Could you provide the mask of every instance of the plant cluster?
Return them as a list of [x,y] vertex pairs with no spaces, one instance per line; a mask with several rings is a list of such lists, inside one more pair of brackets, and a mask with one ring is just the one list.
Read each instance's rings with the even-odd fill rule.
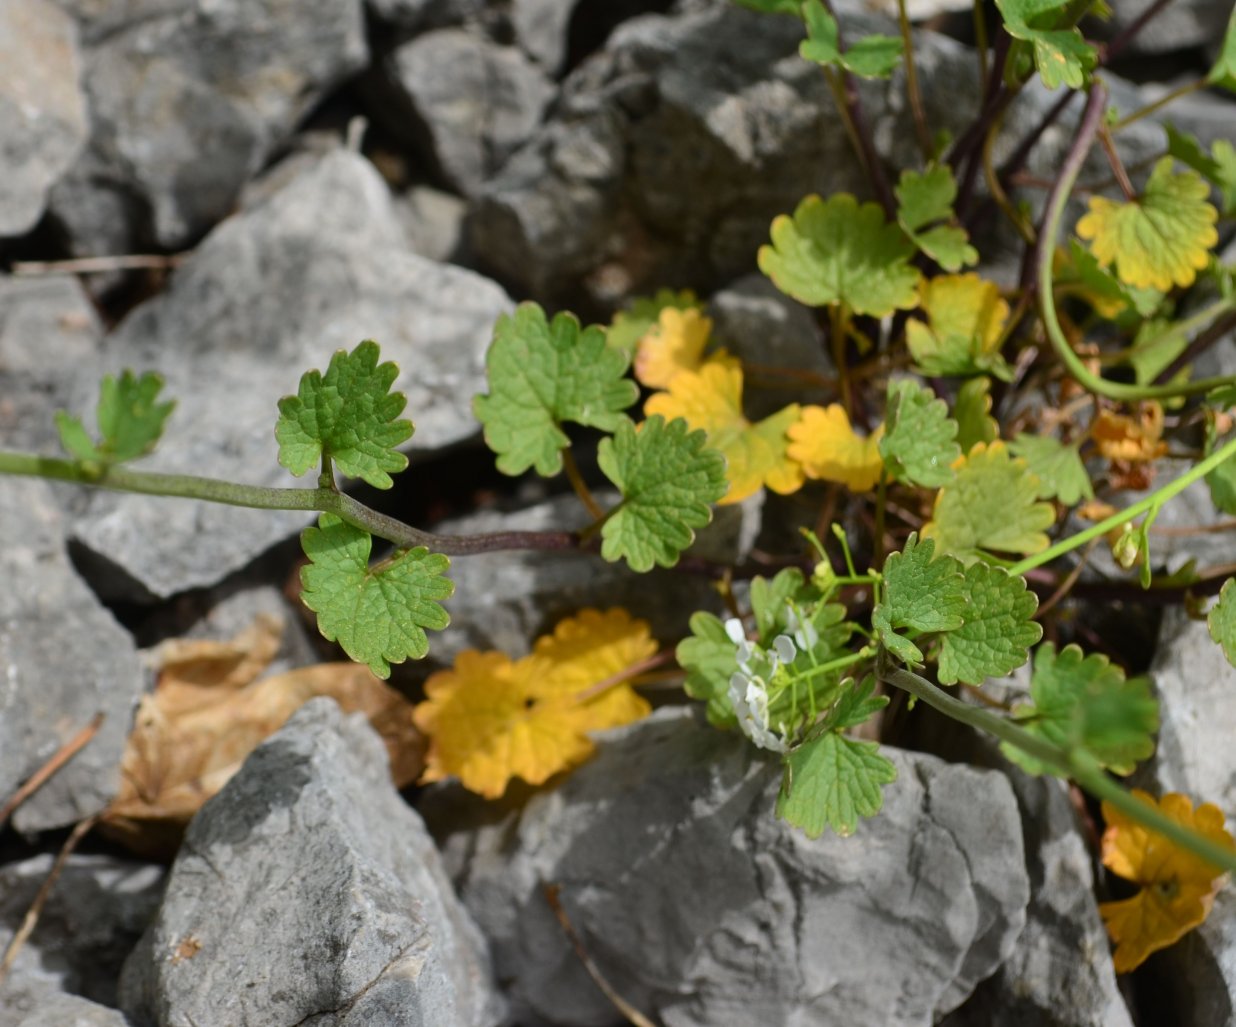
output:
[[[394,663],[426,656],[429,632],[448,626],[449,557],[507,548],[584,549],[638,572],[677,565],[718,504],[738,503],[763,489],[787,495],[811,485],[822,498],[802,552],[786,554],[778,569],[697,567],[720,578],[729,615],[696,612],[672,656],[712,724],[740,731],[784,766],[776,813],[808,833],[852,833],[896,779],[871,723],[896,689],[998,739],[1006,756],[1028,772],[1069,778],[1103,802],[1105,864],[1145,890],[1103,910],[1125,971],[1200,921],[1236,855],[1220,811],[1182,796],[1128,792],[1115,781],[1153,753],[1159,710],[1146,679],[1130,678],[1104,655],[1042,641],[1044,617],[1076,587],[1090,547],[1105,541],[1136,589],[1172,589],[1200,613],[1210,593],[1209,632],[1236,666],[1236,581],[1190,565],[1156,575],[1149,531],[1165,502],[1203,478],[1219,511],[1236,516],[1236,380],[1193,378],[1188,365],[1236,324],[1236,270],[1215,258],[1219,222],[1236,214],[1236,150],[1224,140],[1208,148],[1172,127],[1139,189],[1117,155],[1120,130],[1150,112],[1110,110],[1101,72],[1130,36],[1096,48],[1077,27],[1095,2],[1000,0],[994,25],[977,4],[984,87],[978,120],[956,140],[931,136],[917,91],[912,37],[902,4],[901,35],[846,41],[822,0],[739,0],[746,6],[803,20],[802,56],[827,77],[876,199],[809,196],[773,222],[757,265],[784,294],[815,310],[837,374],[789,376],[804,394],[829,394],[827,406],[798,401],[754,422],[745,414],[744,389],[772,372],[717,345],[705,307],[686,291],[637,300],[602,327],[526,302],[497,322],[487,359],[488,389],[472,406],[503,474],[565,475],[593,519],[582,531],[437,537],[369,510],[340,489],[341,476],[389,489],[413,429],[374,341],[340,352],[278,404],[279,463],[298,476],[317,470],[317,487],[278,490],[128,468],[154,446],[171,411],[155,374],[104,379],[95,440],[75,417],[57,417],[67,459],[0,452],[0,472],[268,508],[318,510],[318,523],[304,531],[303,597],[324,635],[382,678]],[[531,656],[468,652],[430,679],[414,721],[431,739],[426,780],[455,776],[477,793],[500,796],[513,776],[537,785],[589,755],[588,731],[637,720],[650,709],[635,687],[668,664],[646,623],[618,609],[580,611],[535,643]],[[869,138],[853,76],[903,77],[922,143],[922,163],[890,182]],[[1071,147],[1036,219],[1009,194],[1039,138],[1079,93],[1085,102]],[[1021,279],[1010,287],[981,276],[969,228],[996,207],[1025,242]],[[1062,98],[1000,167],[991,147],[1009,105],[1035,75]],[[1085,158],[1097,142],[1111,160],[1112,180],[1086,189],[1087,211],[1062,241],[1064,216]],[[571,436],[597,439],[596,465],[621,498],[607,509],[586,485]],[[971,695],[1030,662],[1029,696],[1009,708]],[[1236,15],[1217,63],[1199,85],[1236,90]],[[1153,490],[1157,460],[1184,447],[1192,466]],[[1107,498],[1129,487],[1148,495],[1119,510]],[[374,537],[395,548],[373,563]],[[1163,4],[1157,3],[1128,32],[1138,32]]]

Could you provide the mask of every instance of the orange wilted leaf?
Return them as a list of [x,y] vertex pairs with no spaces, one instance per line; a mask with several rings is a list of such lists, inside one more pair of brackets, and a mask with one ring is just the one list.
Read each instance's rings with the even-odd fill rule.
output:
[[844,408],[836,403],[827,407],[809,406],[803,408],[798,422],[790,426],[788,456],[801,464],[807,477],[842,483],[855,492],[869,491],[877,482],[884,465],[879,450],[879,441],[884,432],[881,424],[870,436],[862,437],[854,431]]
[[696,371],[682,371],[674,376],[666,391],[653,394],[645,404],[645,416],[660,414],[668,421],[676,417],[683,417],[692,429],[704,429],[710,446],[720,451],[727,459],[726,477],[730,487],[721,504],[736,503],[766,486],[776,492],[786,494],[796,491],[803,483],[803,468],[788,455],[788,427],[798,420],[799,406],[792,404],[753,425],[742,414],[743,371],[733,358],[715,359],[709,360]]
[[558,623],[553,634],[538,639],[532,654],[515,662],[501,652],[460,652],[452,669],[438,672],[425,683],[427,699],[415,707],[414,723],[431,738],[423,781],[455,776],[470,790],[492,799],[501,796],[513,776],[535,785],[589,757],[594,747],[586,733],[629,723],[648,715],[650,706],[621,676],[657,650],[647,623],[618,608],[603,612],[587,609]]
[[1151,401],[1142,404],[1136,418],[1104,410],[1099,413],[1091,427],[1091,433],[1101,453],[1110,460],[1137,462],[1153,461],[1167,452],[1168,446],[1162,439],[1164,424],[1164,413],[1161,404]]
[[676,374],[684,370],[696,370],[703,361],[703,352],[711,333],[712,321],[696,308],[682,309],[667,307],[660,311],[656,325],[640,339],[634,361],[634,375],[643,384],[651,388],[665,388]]
[[252,626],[228,642],[182,639],[166,643],[159,651],[161,665],[155,690],[142,698],[123,758],[121,790],[104,814],[101,829],[135,851],[157,857],[172,855],[188,822],[206,800],[216,794],[264,739],[278,730],[301,705],[318,695],[334,698],[345,712],[365,712],[386,743],[394,781],[399,787],[414,782],[422,766],[423,739],[411,724],[411,704],[362,666],[349,662],[316,665],[256,680],[277,652],[283,627],[278,619],[261,614]]
[[[1101,807],[1107,827],[1102,840],[1102,863],[1116,874],[1143,886],[1137,894],[1126,900],[1099,904],[1109,935],[1116,944],[1114,962],[1117,972],[1124,973],[1135,969],[1153,952],[1170,945],[1204,920],[1225,875],[1220,868],[1179,847],[1162,835],[1147,829],[1105,801]],[[1224,814],[1212,804],[1200,804],[1195,811],[1191,800],[1183,794],[1169,793],[1157,804],[1160,810],[1172,819],[1235,851],[1236,843],[1224,827]],[[1155,806],[1154,798],[1142,790],[1133,790],[1134,797]]]

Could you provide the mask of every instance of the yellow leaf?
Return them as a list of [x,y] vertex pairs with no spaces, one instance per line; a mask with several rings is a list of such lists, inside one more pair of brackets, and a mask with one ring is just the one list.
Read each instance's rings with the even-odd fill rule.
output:
[[538,639],[531,655],[515,662],[501,652],[464,651],[456,659],[452,669],[433,674],[425,684],[427,699],[415,707],[414,723],[431,738],[423,781],[457,776],[465,787],[490,799],[501,796],[513,776],[535,785],[589,757],[594,745],[585,733],[632,722],[648,715],[650,705],[627,684],[612,682],[657,650],[647,623],[617,607],[603,613],[588,609],[558,623],[553,634]]
[[682,309],[667,307],[660,312],[657,323],[639,342],[634,362],[634,375],[645,386],[658,389],[667,387],[675,375],[684,370],[696,370],[702,362],[703,351],[710,337],[713,322],[698,309]]
[[837,403],[827,407],[809,406],[803,408],[798,422],[789,428],[790,445],[788,451],[790,457],[801,464],[807,477],[838,482],[857,492],[869,491],[878,481],[884,465],[877,446],[884,430],[881,424],[869,437],[862,437],[854,432],[844,408]]
[[[1140,893],[1126,900],[1099,904],[1100,913],[1116,946],[1114,961],[1117,972],[1124,973],[1135,969],[1153,952],[1169,946],[1205,919],[1217,890],[1225,878],[1222,869],[1181,848],[1163,836],[1144,827],[1105,801],[1101,807],[1107,827],[1102,840],[1102,863],[1116,874],[1142,886]],[[1224,827],[1223,813],[1212,804],[1202,804],[1195,810],[1189,797],[1175,793],[1166,794],[1158,804],[1145,791],[1133,790],[1133,795],[1185,826],[1190,827],[1215,842],[1236,850],[1236,843]]]
[[916,361],[932,373],[963,374],[1003,367],[998,344],[1010,311],[1008,303],[1001,298],[997,286],[973,273],[938,276],[920,284],[919,293],[922,307],[928,318],[927,322],[912,318],[906,323],[907,343]]
[[205,801],[217,793],[259,744],[281,727],[302,704],[319,695],[334,698],[345,712],[364,712],[386,743],[393,781],[400,787],[413,783],[422,769],[423,740],[411,723],[411,704],[364,667],[351,662],[314,665],[257,680],[277,652],[283,628],[279,619],[263,615],[231,641],[173,640],[159,648],[160,671],[154,691],[142,698],[122,759],[121,788],[104,814],[101,830],[133,850],[150,857],[165,858],[175,853],[185,826]]
[[1169,445],[1161,438],[1164,426],[1164,411],[1159,403],[1151,401],[1142,404],[1136,418],[1103,410],[1095,419],[1091,427],[1091,434],[1103,456],[1109,459],[1136,462],[1152,461],[1167,453]]
[[1197,271],[1207,266],[1210,248],[1219,240],[1215,225],[1219,212],[1208,201],[1210,186],[1195,171],[1172,172],[1172,159],[1166,156],[1157,163],[1141,196],[1131,202],[1117,202],[1097,195],[1089,199],[1089,212],[1080,219],[1076,228],[1078,236],[1091,241],[1091,252],[1103,266],[1114,265],[1118,280],[1134,287],[1151,287],[1163,291],[1193,284]]
[[709,445],[726,456],[729,490],[719,503],[726,504],[738,502],[765,486],[780,494],[789,494],[802,486],[803,468],[788,455],[788,428],[799,419],[799,406],[793,403],[753,426],[742,413],[743,371],[735,360],[708,360],[696,371],[683,371],[674,376],[667,391],[654,394],[645,404],[645,416],[660,414],[668,421],[676,417],[683,417],[691,428],[705,430]]

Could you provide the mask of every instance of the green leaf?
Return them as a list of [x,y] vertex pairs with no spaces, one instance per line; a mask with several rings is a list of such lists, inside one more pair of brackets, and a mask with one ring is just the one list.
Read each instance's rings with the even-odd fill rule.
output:
[[1031,618],[1039,604],[1038,596],[1027,590],[1025,579],[1012,575],[1002,568],[974,562],[966,568],[965,579],[966,620],[960,627],[944,636],[940,649],[940,683],[950,685],[960,680],[970,685],[980,685],[989,678],[1011,674],[1029,658],[1029,648],[1042,637],[1043,629]]
[[1044,530],[1054,522],[1055,517],[1052,505],[1036,501],[1041,484],[1022,459],[1014,459],[1003,442],[997,441],[987,445],[978,444],[957,464],[955,480],[937,493],[932,520],[924,527],[923,536],[936,538],[939,549],[969,563],[978,558],[980,550],[1028,555],[1046,548],[1050,542]]
[[690,290],[675,291],[670,289],[661,289],[654,296],[637,298],[629,302],[626,309],[616,313],[607,331],[608,344],[626,353],[629,358],[633,357],[639,343],[657,323],[662,310],[669,308],[681,310],[700,309],[701,305],[694,292]]
[[[1144,677],[1126,680],[1124,672],[1102,655],[1085,656],[1077,645],[1068,645],[1057,654],[1054,644],[1047,643],[1037,649],[1031,683],[1032,704],[1019,704],[1014,710],[1014,718],[1030,733],[1069,751],[1084,749],[1104,766],[1121,775],[1131,774],[1137,762],[1154,753],[1154,735],[1159,725],[1158,706]],[[1053,769],[1005,742],[1000,746],[1006,756],[1031,774],[1053,773]]]
[[1097,64],[1097,51],[1086,43],[1079,30],[1072,26],[1058,27],[1062,17],[1071,10],[1070,0],[995,0],[1008,32],[1014,38],[1030,42],[1033,47],[1035,65],[1045,85],[1051,90],[1062,84],[1080,90],[1085,83],[1086,76]]
[[1188,338],[1175,321],[1158,318],[1143,321],[1132,344],[1125,354],[1125,358],[1134,369],[1135,381],[1140,385],[1149,384],[1182,353],[1188,344]]
[[1173,159],[1166,156],[1157,162],[1140,197],[1128,202],[1117,202],[1098,195],[1088,198],[1088,212],[1076,223],[1077,235],[1090,241],[1091,251],[1103,266],[1114,266],[1118,280],[1133,287],[1149,287],[1164,291],[1193,284],[1198,272],[1210,263],[1210,249],[1219,240],[1215,225],[1219,212],[1209,203],[1210,188],[1195,171],[1172,172]]
[[1165,295],[1162,291],[1147,287],[1136,288],[1123,283],[1110,271],[1099,263],[1096,257],[1077,240],[1071,239],[1069,245],[1069,257],[1077,282],[1081,286],[1085,298],[1099,313],[1113,318],[1121,307],[1132,309],[1143,317],[1150,317],[1161,305]]
[[648,571],[656,564],[668,567],[676,563],[680,553],[694,541],[694,529],[707,524],[711,518],[710,505],[720,499],[727,489],[724,457],[707,446],[704,431],[689,431],[686,420],[677,418],[667,424],[659,414],[644,421],[638,431],[631,420],[624,418],[611,438],[602,439],[598,447],[598,466],[622,492],[623,500],[602,525],[602,558],[613,562],[623,557],[634,571]]
[[819,837],[827,826],[843,837],[853,834],[859,816],[869,817],[877,814],[883,805],[882,787],[896,779],[896,767],[879,753],[877,743],[850,739],[831,731],[804,742],[786,756],[786,769],[776,806],[777,816],[802,829],[811,838]]
[[1219,190],[1222,200],[1222,211],[1226,216],[1236,212],[1236,150],[1231,141],[1224,139],[1215,140],[1208,155],[1195,136],[1179,131],[1169,124],[1165,126],[1168,137],[1168,154],[1199,173]]
[[442,576],[449,566],[449,558],[421,547],[404,550],[370,568],[371,535],[326,512],[320,516],[318,526],[305,529],[300,540],[310,563],[301,568],[302,602],[317,614],[319,630],[328,641],[337,641],[352,660],[368,665],[376,677],[389,678],[391,664],[424,657],[429,647],[424,629],[443,630],[449,623],[449,616],[439,603],[453,594],[453,583]]
[[826,66],[839,66],[861,77],[872,78],[886,78],[900,61],[904,42],[898,37],[871,35],[860,39],[842,53],[839,44],[839,30],[837,22],[819,0],[808,0],[802,6],[801,12],[807,29],[807,39],[800,44],[800,54],[804,59]]
[[1010,310],[995,284],[982,279],[975,272],[957,275],[942,275],[923,282],[919,290],[921,306],[927,322],[912,317],[906,324],[907,344],[922,374],[926,376],[965,376],[989,373],[1009,382],[1014,374],[1002,355],[1003,332]]
[[[873,625],[878,621],[877,634],[883,644],[906,662],[922,663],[922,654],[911,642],[899,636],[889,644],[894,630],[900,628],[921,632],[953,631],[963,626],[966,612],[965,576],[960,562],[946,555],[936,558],[934,541],[919,541],[917,534],[911,533],[901,553],[891,553],[885,561],[883,572],[884,588],[883,599],[873,614]],[[912,651],[910,660],[905,660],[897,650]]]
[[891,553],[884,565],[884,600],[873,610],[873,629],[881,644],[901,661],[912,666],[921,666],[925,658],[918,646],[895,630],[901,628],[919,632],[934,632],[952,630],[962,626],[965,600],[962,567],[959,561],[947,556],[935,558],[935,544],[929,540],[920,541],[912,532],[902,553]]
[[1229,663],[1236,668],[1236,583],[1236,578],[1229,578],[1222,587],[1218,601],[1208,614],[1207,620],[1209,632],[1212,638],[1222,649]]
[[1236,92],[1236,9],[1233,9],[1224,37],[1219,57],[1207,76],[1208,83]]
[[497,468],[507,475],[518,475],[533,466],[542,477],[557,474],[562,466],[561,450],[570,443],[560,426],[567,421],[612,432],[626,419],[621,412],[638,400],[638,385],[624,376],[630,360],[626,354],[606,343],[605,330],[595,325],[582,330],[576,317],[559,312],[550,323],[540,305],[523,302],[512,316],[499,317],[486,360],[490,393],[474,397],[474,412],[484,426],[485,441],[498,456]]
[[896,225],[887,223],[879,206],[873,202],[859,205],[853,196],[841,192],[824,201],[815,195],[804,198],[791,216],[779,215],[771,225],[772,244],[760,247],[758,265],[782,292],[812,307],[843,304],[856,313],[884,317],[899,309],[912,309],[917,303],[919,272],[908,263],[915,250]]
[[925,226],[937,222],[954,220],[953,204],[958,192],[951,168],[946,165],[934,165],[921,174],[911,170],[903,171],[894,190],[898,201],[898,220],[902,227],[920,249],[946,270],[953,272],[978,262],[979,256],[976,249],[968,243],[968,236],[963,228],[953,225],[942,225],[923,231]]
[[764,13],[775,13],[799,16],[801,0],[733,0],[740,6]]
[[80,419],[61,411],[54,415],[62,445],[68,453],[79,460],[105,464],[119,463],[135,459],[152,451],[162,434],[167,419],[176,405],[174,400],[157,404],[155,400],[163,385],[163,377],[147,371],[139,378],[126,369],[119,379],[107,374],[101,382],[97,416],[100,438],[97,443],[90,438]]
[[990,395],[991,379],[984,375],[966,380],[959,389],[954,406],[953,416],[958,425],[957,441],[963,454],[968,454],[975,444],[992,442],[999,437],[999,425],[990,415],[992,400]]
[[962,454],[956,440],[959,425],[948,416],[947,405],[924,386],[909,377],[889,381],[887,397],[885,434],[879,440],[879,449],[888,471],[896,479],[927,487],[939,487],[954,480],[953,462]]
[[1076,445],[1067,445],[1050,436],[1035,436],[1021,432],[1010,444],[1010,449],[1016,456],[1025,460],[1030,470],[1039,480],[1037,495],[1040,499],[1056,498],[1066,506],[1073,506],[1084,498],[1093,500],[1094,494],[1092,485]]
[[374,341],[363,341],[350,354],[341,349],[333,355],[325,375],[314,369],[301,376],[297,395],[282,398],[278,405],[280,415],[275,432],[279,447],[279,462],[296,476],[303,475],[328,456],[343,475],[362,479],[376,488],[387,489],[394,484],[389,474],[404,470],[409,460],[395,449],[414,434],[411,421],[397,419],[406,406],[406,396],[389,391],[399,372],[394,362],[378,363],[379,347]]
[[[1207,473],[1205,477],[1212,499],[1217,509],[1229,515],[1236,515],[1236,456],[1231,456]],[[1205,455],[1209,456],[1222,443],[1216,434],[1213,421],[1208,421],[1205,438]]]
[[795,567],[781,569],[772,579],[757,575],[751,582],[750,601],[759,637],[762,644],[770,644],[772,638],[785,627],[788,601],[799,599],[806,586],[802,572]]
[[735,727],[736,718],[728,697],[730,678],[737,672],[736,645],[727,635],[723,622],[713,614],[701,611],[693,614],[689,620],[690,636],[680,641],[676,649],[677,660],[686,673],[684,686],[689,696],[706,701],[706,712],[709,722],[719,727]]
[[874,714],[888,705],[890,701],[887,695],[873,696],[875,681],[874,675],[868,674],[859,684],[850,678],[848,686],[841,693],[824,722],[828,730],[844,731],[866,723]]

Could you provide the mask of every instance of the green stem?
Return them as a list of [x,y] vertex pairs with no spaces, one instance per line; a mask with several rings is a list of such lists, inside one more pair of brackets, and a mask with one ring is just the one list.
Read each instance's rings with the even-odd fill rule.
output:
[[[1070,193],[1101,123],[1107,92],[1103,84],[1097,81],[1091,87],[1075,141],[1049,197],[1038,244],[1037,261],[1037,289],[1042,320],[1052,346],[1072,376],[1089,391],[1122,401],[1163,399],[1202,394],[1216,387],[1232,383],[1233,378],[1213,378],[1176,384],[1152,385],[1134,385],[1109,381],[1091,373],[1072,348],[1061,327],[1056,310],[1052,282],[1052,263],[1063,215]],[[1227,300],[1225,309],[1236,306],[1236,301]]]
[[988,733],[1017,748],[1049,767],[1057,775],[1074,780],[1087,791],[1114,806],[1132,819],[1166,837],[1176,845],[1193,853],[1225,871],[1236,871],[1236,852],[1182,825],[1159,810],[1138,799],[1114,782],[1091,757],[1084,753],[1070,752],[985,709],[965,703],[949,695],[917,674],[887,665],[887,657],[882,651],[877,666],[877,676],[886,683],[907,692],[953,719]]
[[117,491],[196,500],[256,509],[327,512],[339,516],[342,520],[402,548],[425,547],[446,555],[466,555],[512,549],[568,550],[580,547],[580,538],[572,533],[515,531],[465,536],[437,535],[420,530],[374,510],[333,488],[280,488],[249,485],[202,477],[133,470],[122,466],[102,467],[77,461],[0,450],[0,474],[30,476]]
[[1143,499],[1078,533],[1058,542],[1042,552],[1026,558],[1008,567],[1009,574],[1021,576],[1030,570],[1048,563],[1098,537],[1165,503],[1228,459],[1236,458],[1236,436],[1223,446],[1169,483]]
[[1111,127],[1111,131],[1118,131],[1150,115],[1178,99],[1204,88],[1207,84],[1206,79],[1198,79],[1172,90],[1157,100],[1138,109],[1117,121]]

